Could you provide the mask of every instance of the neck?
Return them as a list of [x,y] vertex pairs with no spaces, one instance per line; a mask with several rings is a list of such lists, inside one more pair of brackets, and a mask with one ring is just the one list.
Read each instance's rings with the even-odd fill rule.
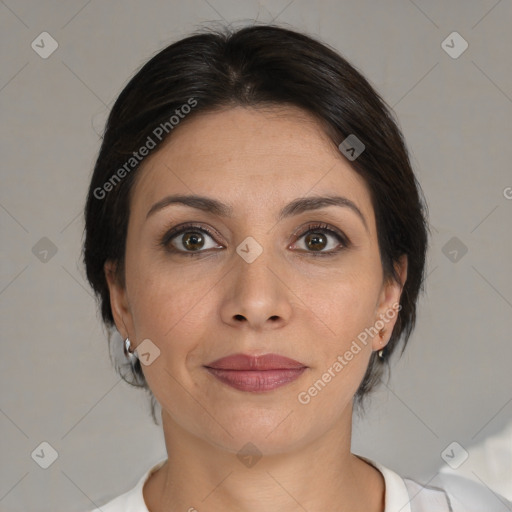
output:
[[164,411],[162,416],[168,459],[166,463],[148,479],[144,487],[144,498],[150,512],[159,512],[217,510],[252,512],[264,510],[271,512],[295,512],[299,510],[331,510],[351,512],[382,512],[384,508],[384,481],[380,472],[350,452],[351,426],[351,413],[342,425],[336,424],[334,428],[318,438],[295,449],[280,453],[265,454],[261,457],[237,457],[237,452],[218,447],[182,428]]

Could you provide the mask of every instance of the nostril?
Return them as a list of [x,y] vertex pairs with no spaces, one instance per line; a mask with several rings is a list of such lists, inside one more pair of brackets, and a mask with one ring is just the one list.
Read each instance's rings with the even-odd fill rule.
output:
[[241,321],[245,320],[245,317],[242,315],[238,314],[233,317],[237,320],[243,320]]

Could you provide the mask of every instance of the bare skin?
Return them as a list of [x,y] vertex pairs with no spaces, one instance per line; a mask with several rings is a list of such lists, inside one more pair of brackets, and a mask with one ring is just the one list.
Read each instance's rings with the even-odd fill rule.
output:
[[[125,287],[116,280],[111,262],[105,265],[115,323],[122,336],[129,337],[134,348],[147,338],[159,348],[160,356],[142,370],[161,407],[168,462],[150,477],[142,490],[149,512],[192,511],[290,512],[307,511],[383,512],[384,508],[384,480],[380,472],[350,452],[352,400],[366,370],[371,353],[387,345],[397,315],[386,321],[383,338],[374,335],[307,405],[298,401],[298,394],[307,390],[348,350],[358,335],[397,305],[407,274],[407,259],[400,261],[401,284],[384,279],[379,253],[374,212],[366,184],[333,145],[316,122],[298,109],[259,110],[237,107],[188,119],[175,129],[165,145],[146,159],[133,191],[126,248]],[[203,367],[214,360],[234,353],[259,354],[277,353],[304,363],[308,368],[297,380],[267,392],[239,391],[217,380]],[[357,206],[364,220],[351,208],[331,205],[277,219],[282,208],[295,199],[315,196],[344,196]],[[154,204],[172,194],[208,196],[232,208],[230,218],[174,202],[147,215]],[[167,241],[166,248],[160,243],[170,228],[192,221],[194,234],[203,226],[212,230],[213,235],[202,233],[201,247],[188,245],[190,234],[182,233]],[[249,264],[235,249],[249,236],[262,247],[263,252]],[[254,444],[263,456],[251,468],[243,464],[236,455],[248,443]],[[342,233],[348,243],[316,227],[308,231],[309,226],[320,223]],[[320,249],[306,237],[311,232],[321,235]]]

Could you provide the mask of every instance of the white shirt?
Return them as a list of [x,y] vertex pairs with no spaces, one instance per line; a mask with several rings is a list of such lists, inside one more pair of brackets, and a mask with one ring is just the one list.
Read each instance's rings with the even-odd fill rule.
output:
[[[385,481],[385,512],[512,512],[512,503],[494,493],[489,489],[468,479],[452,475],[437,474],[427,485],[422,485],[408,478],[403,478],[391,470],[379,464],[364,457],[360,457],[380,471]],[[149,476],[166,462],[165,458],[147,471],[139,480],[135,487],[92,512],[149,512],[143,497],[143,487]],[[204,508],[197,504],[196,508],[200,511]]]
[[509,500],[512,500],[512,421],[510,421],[503,430],[491,436],[487,437],[479,443],[473,446],[467,447],[468,458],[461,466],[454,469],[447,465],[441,468],[441,473],[462,476],[479,482],[483,482],[495,491]]

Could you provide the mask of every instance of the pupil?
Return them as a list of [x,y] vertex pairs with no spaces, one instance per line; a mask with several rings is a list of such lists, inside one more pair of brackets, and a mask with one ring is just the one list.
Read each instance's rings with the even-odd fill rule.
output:
[[201,248],[204,243],[204,242],[203,238],[201,234],[197,232],[190,232],[184,235],[184,246],[190,249],[197,249]]
[[326,244],[326,240],[323,234],[319,233],[315,233],[307,235],[306,239],[306,243],[309,247],[315,251],[325,248]]

